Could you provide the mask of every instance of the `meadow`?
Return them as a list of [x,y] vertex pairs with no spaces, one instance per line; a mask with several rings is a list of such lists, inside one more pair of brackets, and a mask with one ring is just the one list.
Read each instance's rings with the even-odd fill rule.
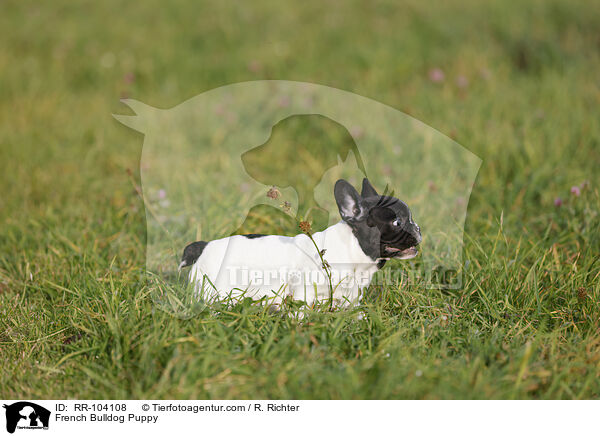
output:
[[[600,397],[600,80],[600,3],[580,0],[408,2],[375,1],[277,3],[175,2],[66,2],[3,1],[0,17],[0,183],[0,398],[357,399],[591,399]],[[258,79],[283,79],[322,84],[368,97],[405,112],[451,138],[483,159],[468,205],[463,252],[465,278],[460,289],[429,289],[417,280],[368,290],[361,309],[368,315],[361,321],[354,311],[315,311],[302,323],[247,301],[216,314],[208,311],[183,319],[161,309],[145,280],[146,217],[138,192],[143,135],[118,123],[111,114],[130,114],[119,98],[135,98],[159,108],[169,108],[203,92],[227,84]],[[244,230],[258,233],[270,230],[248,221]],[[284,163],[291,159],[283,155],[274,161]]]

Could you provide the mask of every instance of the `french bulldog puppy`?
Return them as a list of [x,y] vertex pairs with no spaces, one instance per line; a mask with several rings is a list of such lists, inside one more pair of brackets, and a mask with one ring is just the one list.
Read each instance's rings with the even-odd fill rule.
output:
[[201,240],[185,247],[179,268],[191,266],[189,278],[203,299],[245,296],[257,299],[267,296],[274,305],[287,297],[304,301],[310,305],[316,301],[325,302],[330,298],[329,282],[319,255],[319,250],[330,267],[335,306],[344,306],[357,303],[361,296],[361,290],[369,285],[374,274],[391,258],[408,259],[415,257],[418,253],[417,247],[422,239],[419,226],[413,221],[411,212],[406,204],[397,198],[378,194],[366,177],[363,181],[361,194],[349,183],[341,178],[334,186],[334,195],[341,218],[340,222],[312,235],[318,250],[308,236],[303,233],[293,237],[274,235],[237,235],[207,242]]

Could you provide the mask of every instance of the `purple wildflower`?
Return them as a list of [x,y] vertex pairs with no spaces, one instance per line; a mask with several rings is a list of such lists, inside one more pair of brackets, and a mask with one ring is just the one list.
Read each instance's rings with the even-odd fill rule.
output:
[[580,196],[581,192],[580,187],[578,186],[573,186],[570,191],[572,195],[579,196]]
[[430,80],[435,83],[439,83],[443,81],[445,79],[445,75],[443,71],[442,70],[438,68],[434,68],[429,71],[428,75]]
[[262,65],[259,61],[255,60],[253,60],[249,62],[247,67],[250,72],[256,73],[262,70]]
[[291,100],[289,96],[285,95],[283,97],[282,95],[278,102],[280,107],[285,108],[290,106],[290,104]]
[[130,84],[134,82],[135,80],[135,75],[133,72],[129,72],[124,75],[123,79],[126,84]]
[[464,76],[463,75],[459,75],[456,80],[456,84],[459,88],[463,89],[467,88],[469,84],[469,80]]

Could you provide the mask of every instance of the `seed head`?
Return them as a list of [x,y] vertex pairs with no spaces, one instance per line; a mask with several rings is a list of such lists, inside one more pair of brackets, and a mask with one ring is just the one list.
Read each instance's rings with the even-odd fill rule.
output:
[[279,190],[274,186],[270,188],[266,195],[267,195],[268,198],[275,199],[279,198],[281,194]]
[[299,226],[300,229],[305,233],[310,233],[311,229],[311,224],[307,221],[300,221]]

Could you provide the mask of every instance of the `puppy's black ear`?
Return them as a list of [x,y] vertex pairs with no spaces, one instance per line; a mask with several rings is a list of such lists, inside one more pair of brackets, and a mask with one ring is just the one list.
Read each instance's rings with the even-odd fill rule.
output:
[[361,196],[364,198],[374,196],[378,196],[378,194],[371,184],[367,178],[364,178],[363,180]]
[[361,204],[361,197],[353,186],[343,179],[341,179],[336,182],[334,190],[334,195],[341,216],[344,221],[353,221],[362,218],[364,214],[364,209]]

